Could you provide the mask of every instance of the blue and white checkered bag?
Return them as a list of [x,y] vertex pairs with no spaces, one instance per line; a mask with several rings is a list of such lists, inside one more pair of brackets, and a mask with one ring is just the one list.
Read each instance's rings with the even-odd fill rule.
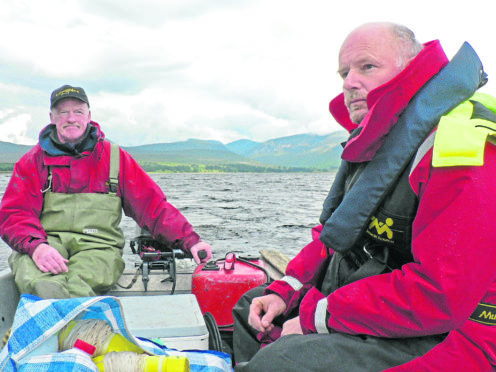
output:
[[152,342],[134,337],[127,329],[121,306],[118,298],[109,296],[52,300],[44,300],[32,295],[23,294],[21,298],[16,312],[9,340],[0,353],[0,372],[20,371],[25,372],[61,372],[78,371],[85,372],[90,371],[99,372],[95,364],[75,353],[67,352],[57,353],[57,334],[67,323],[76,318],[81,319],[94,318],[107,320],[114,330],[122,335],[148,352],[157,355],[179,355],[188,357],[191,367],[191,371],[214,372],[232,371],[230,355],[214,351],[179,351],[159,346]]

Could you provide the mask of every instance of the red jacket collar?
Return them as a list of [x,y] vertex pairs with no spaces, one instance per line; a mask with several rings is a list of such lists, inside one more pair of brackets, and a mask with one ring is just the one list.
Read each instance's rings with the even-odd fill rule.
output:
[[447,64],[448,60],[438,40],[425,43],[423,49],[401,73],[388,82],[369,92],[367,99],[369,111],[359,126],[351,121],[348,111],[344,103],[344,95],[340,94],[330,102],[329,109],[334,118],[346,129],[350,132],[358,127],[362,127],[360,133],[348,141],[342,155],[343,160],[354,162],[370,161],[382,144],[389,131],[408,104],[410,100],[420,88]]

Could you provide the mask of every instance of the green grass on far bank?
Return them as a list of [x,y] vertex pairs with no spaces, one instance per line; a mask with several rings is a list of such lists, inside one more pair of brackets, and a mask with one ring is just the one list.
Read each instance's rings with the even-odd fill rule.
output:
[[[140,164],[146,172],[167,173],[232,173],[243,172],[266,173],[304,172],[315,172],[332,171],[332,170],[297,167],[264,166],[240,163],[222,164],[218,164],[214,165],[210,164],[181,164],[153,162],[148,162],[139,162]],[[12,172],[14,167],[14,163],[0,163],[0,172]]]
[[256,165],[240,163],[218,164],[178,164],[139,161],[140,165],[148,172],[175,173],[225,173],[248,172],[268,173],[299,172],[312,172],[327,171],[308,168],[296,167],[288,167]]
[[14,163],[0,163],[0,172],[12,172],[14,168]]

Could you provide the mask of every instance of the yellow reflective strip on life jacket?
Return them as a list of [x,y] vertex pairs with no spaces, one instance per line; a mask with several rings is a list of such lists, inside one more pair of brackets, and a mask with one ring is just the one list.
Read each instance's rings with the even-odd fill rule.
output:
[[473,109],[472,104],[467,101],[457,107],[447,115],[442,117],[437,128],[433,151],[433,160],[432,165],[435,167],[460,166],[480,166],[484,164],[484,151],[486,142],[489,136],[496,134],[496,123],[481,119],[470,119]]
[[446,116],[442,118],[438,127],[434,144],[433,155],[433,167],[460,166],[464,165],[471,166],[479,166],[483,165],[484,157],[484,149],[488,132],[487,130],[478,130],[466,121],[459,118]]

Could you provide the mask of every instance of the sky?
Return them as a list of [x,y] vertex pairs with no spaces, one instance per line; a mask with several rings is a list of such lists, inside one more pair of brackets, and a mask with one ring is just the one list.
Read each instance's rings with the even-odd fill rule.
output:
[[108,138],[124,146],[181,141],[191,138],[229,142],[245,139],[262,142],[270,139],[304,133],[326,134],[341,129],[328,112],[328,102],[340,92],[342,84],[337,73],[338,51],[347,34],[362,23],[381,21],[401,23],[412,29],[420,42],[439,39],[450,59],[465,41],[469,42],[479,55],[489,76],[489,84],[482,90],[496,95],[496,85],[492,85],[492,77],[496,78],[496,50],[494,42],[494,0],[460,1],[417,0],[412,2],[393,0],[363,1],[293,0],[1,0],[0,6],[0,141],[34,145],[41,129],[49,123],[49,96],[54,89],[64,84],[83,87],[89,97],[93,120],[99,123]]

